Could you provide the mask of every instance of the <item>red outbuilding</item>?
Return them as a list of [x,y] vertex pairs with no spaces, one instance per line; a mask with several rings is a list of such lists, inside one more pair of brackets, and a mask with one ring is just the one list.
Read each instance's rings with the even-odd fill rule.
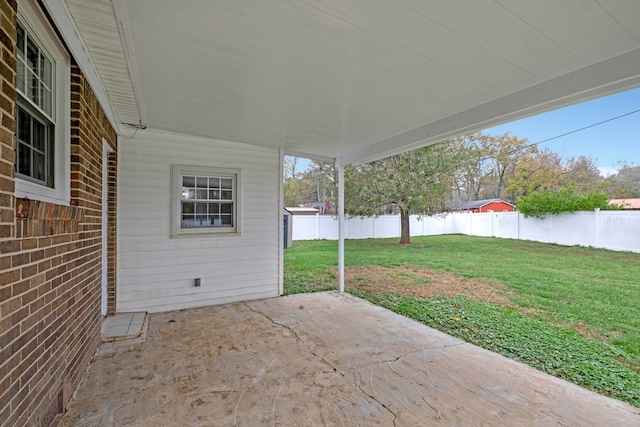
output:
[[488,212],[511,212],[515,211],[515,205],[500,199],[494,198],[496,199],[489,199],[473,201],[465,203],[461,206],[459,210],[463,212],[479,213]]

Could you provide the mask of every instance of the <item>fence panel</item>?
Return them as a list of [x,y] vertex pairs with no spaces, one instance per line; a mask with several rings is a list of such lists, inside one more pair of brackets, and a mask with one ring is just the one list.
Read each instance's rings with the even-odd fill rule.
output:
[[318,215],[318,239],[334,240],[338,240],[339,234],[339,225],[338,220],[336,216],[326,215]]
[[[411,216],[410,221],[411,236],[450,234],[465,234],[469,235],[529,240],[566,245],[580,245],[627,251],[640,252],[640,211],[596,211],[594,212],[579,212],[548,216],[543,219],[527,218],[517,212],[495,213],[451,213],[444,216],[423,217]],[[351,218],[346,221],[346,238],[350,239],[400,237],[400,215],[385,215],[374,218]],[[327,215],[307,216],[293,215],[293,240],[323,239],[338,240],[338,222],[336,217]]]
[[640,211],[609,211],[598,213],[599,222],[596,231],[597,240],[593,246],[606,248],[614,250],[622,250],[627,251],[640,252]]
[[318,239],[317,230],[317,215],[293,215],[291,223],[292,229],[292,240],[313,240]]

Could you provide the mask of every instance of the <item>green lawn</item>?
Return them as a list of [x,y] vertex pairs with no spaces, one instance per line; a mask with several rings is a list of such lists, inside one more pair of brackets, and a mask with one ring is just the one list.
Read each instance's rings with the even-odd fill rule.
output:
[[[448,333],[603,394],[640,406],[640,254],[579,247],[565,247],[534,242],[453,235],[445,236],[413,237],[411,246],[399,246],[396,239],[349,240],[345,242],[345,262],[347,269],[397,271],[404,275],[408,268],[453,273],[445,277],[470,278],[485,285],[508,289],[508,304],[498,304],[464,296],[446,297],[435,295],[425,298],[418,298],[402,291],[376,290],[376,280],[370,275],[347,284],[347,291]],[[328,241],[295,241],[293,247],[285,251],[285,293],[307,292],[336,288],[337,243]],[[429,280],[414,280],[410,286],[430,286]],[[361,281],[369,281],[368,286],[360,287]]]

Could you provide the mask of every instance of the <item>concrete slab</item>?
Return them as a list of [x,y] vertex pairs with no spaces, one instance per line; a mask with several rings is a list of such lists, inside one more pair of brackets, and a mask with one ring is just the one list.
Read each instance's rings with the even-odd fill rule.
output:
[[134,313],[119,313],[115,315],[106,317],[103,321],[101,330],[103,342],[109,342],[137,338],[141,336],[145,327],[145,323],[147,316],[147,312],[138,312]]
[[150,315],[147,341],[97,357],[90,367],[59,426],[145,426],[154,425],[225,426],[286,425],[309,426],[327,425],[388,426],[442,425],[597,426],[640,426],[640,409],[597,394],[464,342],[351,296],[331,292],[288,296],[280,298]]

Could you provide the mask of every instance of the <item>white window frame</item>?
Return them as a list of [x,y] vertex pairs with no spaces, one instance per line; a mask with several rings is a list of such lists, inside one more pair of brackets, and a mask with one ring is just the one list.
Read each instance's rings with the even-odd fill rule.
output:
[[[241,169],[236,169],[188,165],[172,165],[171,175],[172,173],[171,198],[172,214],[171,237],[186,236],[200,236],[204,235],[227,236],[237,236],[241,234]],[[183,176],[231,178],[234,181],[232,186],[233,196],[232,226],[220,226],[182,227],[183,181]]]
[[[53,141],[53,167],[54,185],[51,187],[15,176],[15,196],[19,198],[27,198],[60,204],[69,205],[70,201],[70,57],[43,13],[34,0],[25,0],[18,3],[18,20],[20,24],[47,54],[53,61],[54,86],[52,112],[52,120],[54,128]],[[17,119],[17,105],[16,107],[16,121]]]

